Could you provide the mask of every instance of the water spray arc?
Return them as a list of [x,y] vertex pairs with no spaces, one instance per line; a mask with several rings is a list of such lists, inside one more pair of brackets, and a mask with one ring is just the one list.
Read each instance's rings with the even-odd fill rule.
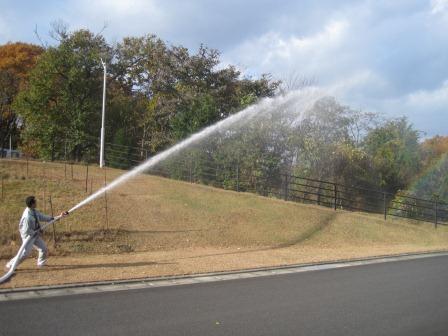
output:
[[280,109],[288,107],[293,109],[297,108],[301,113],[312,106],[317,99],[324,95],[320,90],[313,88],[309,88],[304,90],[293,92],[286,95],[273,98],[265,98],[255,105],[253,105],[210,126],[204,129],[162,152],[154,156],[128,172],[120,176],[104,187],[100,189],[93,194],[70,209],[69,212],[70,213],[100,197],[103,193],[117,187],[126,181],[140,174],[176,153],[189,146],[194,144],[220,130],[224,130],[229,127],[239,122],[247,122],[260,114],[273,109]]
[[[261,114],[279,110],[283,112],[286,110],[295,116],[295,122],[299,122],[304,112],[314,104],[316,100],[323,96],[323,91],[313,88],[308,88],[303,90],[292,92],[285,95],[272,98],[264,98],[257,104],[251,106],[216,123],[192,135],[186,139],[156,155],[124,174],[120,176],[104,187],[100,189],[70,209],[67,213],[71,213],[76,210],[98,198],[106,192],[115,188],[132,178],[154,166],[174,154],[189,146],[194,144],[220,130],[225,130],[229,127],[235,124],[249,121]],[[0,283],[6,281],[13,273],[17,265],[13,265],[7,274],[0,279]],[[24,241],[17,255],[20,255],[27,244],[31,242],[31,237]],[[48,223],[42,227],[43,229],[61,218],[57,216],[53,221]]]

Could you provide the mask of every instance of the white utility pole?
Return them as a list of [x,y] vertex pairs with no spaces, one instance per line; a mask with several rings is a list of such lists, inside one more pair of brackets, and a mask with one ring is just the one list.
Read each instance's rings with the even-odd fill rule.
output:
[[101,131],[100,158],[100,167],[101,169],[104,165],[104,145],[105,125],[105,109],[106,89],[106,75],[107,71],[106,67],[106,63],[101,59],[101,63],[102,63],[104,69],[103,88],[103,92],[102,113],[102,118]]

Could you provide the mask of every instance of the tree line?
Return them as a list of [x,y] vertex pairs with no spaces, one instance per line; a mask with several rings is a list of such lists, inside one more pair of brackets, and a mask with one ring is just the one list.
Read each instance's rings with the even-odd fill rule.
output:
[[[59,43],[44,49],[37,46],[21,43],[10,43],[1,47],[0,62],[2,96],[2,117],[9,122],[4,124],[2,119],[1,139],[3,148],[8,135],[12,134],[24,151],[31,155],[55,159],[66,155],[75,160],[80,160],[93,154],[96,149],[101,121],[102,83],[103,68],[100,60],[104,59],[108,66],[107,85],[107,116],[106,141],[131,146],[139,146],[153,154],[206,125],[228,116],[260,98],[274,95],[278,84],[267,75],[257,79],[241,78],[240,72],[233,66],[219,67],[219,51],[202,46],[193,55],[185,47],[169,45],[154,35],[139,37],[128,37],[113,45],[108,44],[103,36],[86,30],[71,32],[59,28],[54,34]],[[14,86],[8,85],[7,80],[15,80]]]
[[[328,181],[343,185],[383,191],[394,194],[399,192],[418,197],[428,198],[437,197],[448,200],[448,137],[438,136],[423,141],[420,132],[413,127],[406,118],[384,119],[376,114],[353,109],[340,103],[334,97],[325,97],[320,99],[307,111],[299,123],[291,123],[290,116],[279,111],[274,111],[231,132],[222,132],[162,163],[161,168],[175,174],[178,169],[181,176],[182,165],[177,164],[181,161],[188,165],[190,161],[206,163],[192,165],[197,175],[201,175],[206,167],[214,167],[213,171],[221,171],[219,179],[231,189],[235,189],[235,167],[238,166],[238,173],[241,180],[253,185],[255,178],[264,182],[260,188],[281,187],[285,175]],[[238,187],[245,191],[244,183]]]
[[[97,157],[101,118],[103,59],[107,64],[106,142],[122,146],[120,160],[111,158],[110,164],[122,164],[138,150],[142,158],[153,155],[193,133],[247,107],[263,98],[282,94],[286,87],[266,73],[258,78],[245,78],[235,66],[221,64],[219,51],[201,45],[195,54],[181,45],[171,45],[154,35],[127,37],[113,44],[107,42],[103,35],[86,30],[69,31],[60,26],[53,33],[56,43],[45,47],[19,42],[0,45],[0,146],[7,149],[10,136],[15,147],[32,157],[50,159],[92,160]],[[405,118],[385,119],[377,114],[356,110],[342,104],[332,97],[320,98],[307,112],[300,123],[291,123],[288,115],[272,113],[261,116],[257,122],[243,125],[233,132],[224,132],[182,154],[186,158],[210,162],[217,167],[238,163],[241,175],[255,174],[270,180],[285,173],[396,192],[414,188],[418,194],[431,192],[440,197],[446,197],[448,188],[445,175],[448,147],[448,137],[436,137],[423,141],[421,133]]]

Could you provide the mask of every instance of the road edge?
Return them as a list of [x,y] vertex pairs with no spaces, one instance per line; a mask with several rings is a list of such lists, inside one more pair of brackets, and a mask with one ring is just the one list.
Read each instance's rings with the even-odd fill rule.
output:
[[14,300],[38,298],[95,293],[170,286],[241,279],[266,276],[273,276],[279,274],[297,273],[350,267],[367,265],[390,262],[413,260],[434,257],[448,256],[448,250],[438,250],[415,253],[407,253],[384,255],[352,259],[345,259],[322,262],[280,265],[269,267],[252,268],[248,269],[213,272],[167,276],[138,278],[122,280],[99,281],[42,286],[0,289],[0,301],[10,301]]

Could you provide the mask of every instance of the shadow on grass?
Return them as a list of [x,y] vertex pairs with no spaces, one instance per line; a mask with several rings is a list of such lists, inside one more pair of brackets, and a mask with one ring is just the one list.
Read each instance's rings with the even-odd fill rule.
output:
[[216,253],[206,254],[194,256],[177,258],[172,260],[195,259],[217,256],[245,254],[255,252],[272,251],[295,246],[305,242],[306,241],[311,239],[315,236],[321,232],[330,225],[337,215],[336,213],[333,213],[320,224],[303,233],[296,239],[289,242],[282,243],[275,246],[272,246],[259,248],[240,250],[230,252]]
[[169,234],[195,232],[206,231],[202,229],[172,230],[133,230],[113,229],[111,230],[92,230],[80,231],[62,232],[57,240],[60,242],[74,241],[81,242],[88,242],[96,240],[105,240],[119,236],[142,235]]
[[[197,259],[209,257],[231,255],[238,255],[256,252],[271,251],[291,247],[302,243],[312,238],[329,226],[337,214],[331,214],[328,218],[319,225],[303,233],[294,240],[273,246],[254,248],[218,253],[203,254],[194,256],[182,257],[149,262],[110,263],[77,265],[48,265],[42,270],[49,271],[59,271],[64,270],[104,268],[123,268],[144,266],[167,265],[172,265],[177,264],[176,260],[180,260]],[[168,232],[166,233],[181,232],[185,231],[174,231],[146,231],[147,233]],[[26,273],[35,272],[37,269],[23,269],[19,272]],[[201,230],[185,230],[188,231],[203,231]],[[134,231],[127,231],[128,233]]]
[[28,268],[22,269],[18,269],[19,273],[27,273],[39,271],[57,271],[66,270],[83,269],[106,268],[118,268],[139,267],[148,266],[176,264],[175,262],[161,261],[156,262],[140,262],[118,263],[112,263],[90,264],[81,264],[73,265],[57,264],[47,265],[41,269],[33,268],[35,269]]
[[135,234],[149,234],[168,233],[182,233],[195,232],[206,231],[203,229],[191,229],[189,230],[140,230],[120,230],[120,233]]

